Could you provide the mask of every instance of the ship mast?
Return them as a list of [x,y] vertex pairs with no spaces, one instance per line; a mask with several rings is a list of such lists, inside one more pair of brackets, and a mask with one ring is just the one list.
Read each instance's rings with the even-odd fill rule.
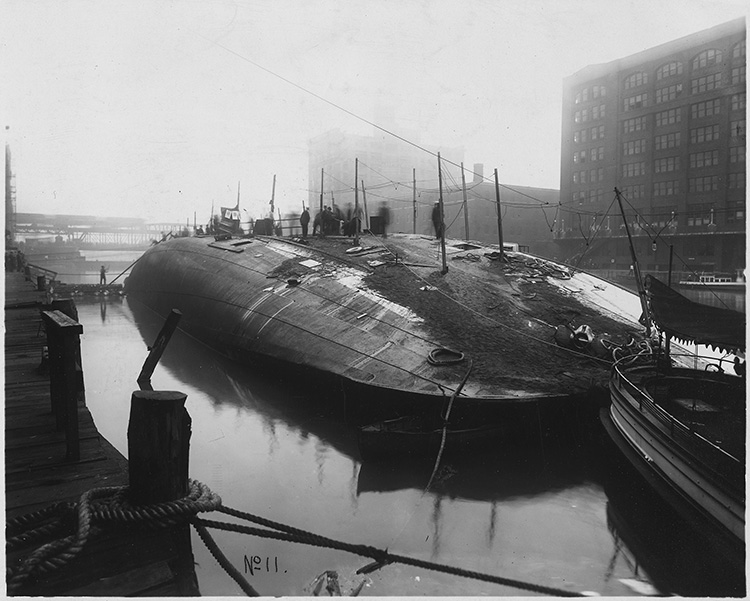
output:
[[437,153],[438,163],[439,187],[439,199],[440,221],[441,224],[440,228],[440,232],[442,259],[442,274],[448,273],[448,269],[446,259],[445,234],[444,208],[442,186],[442,174],[440,152]]
[[628,239],[631,256],[633,263],[633,269],[643,314],[640,320],[646,328],[646,334],[650,337],[651,329],[651,322],[649,316],[648,307],[646,299],[646,294],[641,275],[640,268],[634,246],[632,237],[625,214],[621,198],[621,194],[616,186],[614,189],[621,213],[623,218],[624,224]]

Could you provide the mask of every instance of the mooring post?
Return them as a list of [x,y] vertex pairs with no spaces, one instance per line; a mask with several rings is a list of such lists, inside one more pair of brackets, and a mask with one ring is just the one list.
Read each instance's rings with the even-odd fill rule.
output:
[[50,367],[50,392],[52,411],[55,416],[57,430],[64,430],[66,438],[66,455],[69,460],[76,461],[80,459],[78,412],[79,404],[82,400],[84,391],[82,369],[80,358],[80,341],[79,337],[83,330],[82,325],[59,310],[41,312],[47,333]]
[[185,407],[186,394],[176,391],[158,391],[141,390],[132,392],[130,418],[128,430],[128,447],[130,498],[132,504],[145,505],[176,500],[185,497],[188,492],[189,460],[189,444],[191,432],[191,419]]

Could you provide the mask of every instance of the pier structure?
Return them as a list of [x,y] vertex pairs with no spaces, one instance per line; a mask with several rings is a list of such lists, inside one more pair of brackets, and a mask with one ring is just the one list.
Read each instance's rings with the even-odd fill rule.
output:
[[33,213],[16,213],[14,217],[14,235],[36,236],[45,235],[60,236],[64,242],[75,242],[80,248],[133,247],[147,246],[154,240],[158,240],[171,232],[174,236],[183,231],[188,225],[171,222],[148,223],[142,218],[107,217],[74,215],[53,215]]
[[[6,583],[9,595],[40,596],[199,596],[188,522],[159,529],[129,522],[103,527],[94,520],[84,543],[67,559],[63,553],[54,558],[61,566],[37,571],[31,578],[19,578],[30,559],[49,539],[50,517],[72,507],[78,508],[65,519],[78,518],[78,531],[72,544],[79,544],[83,511],[90,500],[109,490],[134,484],[127,460],[99,432],[85,403],[82,366],[77,348],[81,328],[72,302],[52,304],[38,288],[21,273],[5,273],[5,423],[6,565],[11,571]],[[139,397],[151,394],[185,399],[180,393],[138,392]],[[150,466],[165,458],[153,456]],[[57,520],[57,528],[66,525],[64,520]],[[160,477],[154,485],[158,488],[164,480]],[[138,462],[144,463],[143,448]],[[145,485],[142,471],[139,486]]]

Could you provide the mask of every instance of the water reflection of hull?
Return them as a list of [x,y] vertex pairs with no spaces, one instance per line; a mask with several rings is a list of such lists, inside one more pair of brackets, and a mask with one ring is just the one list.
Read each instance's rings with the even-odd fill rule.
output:
[[419,416],[406,416],[399,418],[376,422],[358,428],[358,442],[361,457],[365,460],[373,458],[395,457],[401,459],[412,456],[435,456],[442,451],[449,454],[476,452],[496,446],[503,434],[505,426],[501,424],[490,424],[482,423],[472,427],[463,427],[447,424],[443,427]]
[[[591,481],[586,459],[578,448],[557,448],[552,455],[540,445],[531,441],[524,447],[480,454],[455,454],[451,456],[444,456],[433,478],[430,490],[440,496],[455,499],[489,502],[540,495],[581,485]],[[359,472],[357,488],[358,494],[377,492],[383,493],[407,489],[423,490],[427,487],[433,472],[435,457],[405,457],[397,461],[363,461]]]
[[[339,452],[351,458],[357,458],[356,436],[354,431],[344,423],[343,411],[335,394],[331,395],[324,389],[311,389],[299,381],[291,380],[282,374],[253,370],[222,357],[209,348],[178,330],[174,335],[159,363],[180,380],[202,391],[215,405],[231,405],[252,410],[273,426],[276,422],[282,422],[305,438],[309,433],[319,438]],[[147,346],[152,344],[163,325],[163,320],[152,311],[137,301],[126,299],[136,325]]]

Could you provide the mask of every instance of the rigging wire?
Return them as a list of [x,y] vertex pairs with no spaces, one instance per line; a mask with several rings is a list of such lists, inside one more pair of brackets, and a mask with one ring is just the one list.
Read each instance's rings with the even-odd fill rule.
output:
[[[245,56],[215,39],[209,38],[193,30],[193,34],[218,47],[240,59],[296,88],[341,111],[356,119],[361,121],[419,150],[437,158],[438,154],[382,126],[377,124],[307,88]],[[513,191],[543,204],[550,203],[524,193],[504,184],[499,184],[499,186]],[[482,174],[469,170],[472,175],[490,183],[492,178],[486,177]],[[460,167],[460,165],[444,157],[440,157],[445,162],[456,167]]]

